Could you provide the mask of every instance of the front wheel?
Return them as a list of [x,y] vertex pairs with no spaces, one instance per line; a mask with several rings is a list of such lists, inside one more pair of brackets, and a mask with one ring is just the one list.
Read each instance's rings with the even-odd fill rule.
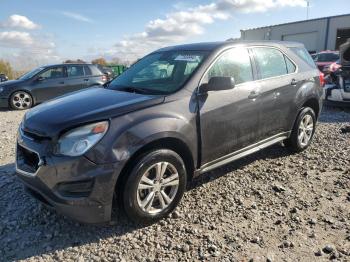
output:
[[161,149],[152,151],[140,157],[136,162],[134,167],[124,183],[122,197],[124,209],[128,217],[135,222],[141,224],[147,224],[155,222],[165,217],[174,210],[180,201],[186,189],[187,175],[185,165],[181,157],[174,151],[166,149]]
[[313,109],[309,107],[305,107],[299,114],[293,128],[291,136],[283,143],[294,152],[300,152],[308,148],[311,143],[315,131],[316,121],[316,117]]
[[10,98],[10,107],[15,110],[23,110],[31,108],[33,104],[33,100],[30,94],[24,91],[17,91],[12,94]]

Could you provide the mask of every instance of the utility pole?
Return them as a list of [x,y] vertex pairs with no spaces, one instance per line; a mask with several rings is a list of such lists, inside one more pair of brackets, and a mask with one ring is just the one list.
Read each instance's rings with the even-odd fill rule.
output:
[[308,21],[309,17],[309,13],[310,1],[309,0],[305,1],[307,2],[307,11],[306,18]]

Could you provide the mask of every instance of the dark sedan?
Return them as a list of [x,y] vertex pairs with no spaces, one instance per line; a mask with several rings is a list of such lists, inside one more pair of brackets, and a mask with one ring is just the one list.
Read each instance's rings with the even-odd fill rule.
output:
[[30,108],[35,105],[59,96],[75,91],[93,86],[104,84],[107,80],[106,76],[94,65],[90,64],[58,64],[56,65],[44,66],[35,69],[25,74],[16,80],[8,81],[0,84],[0,107],[9,107],[16,110],[21,110]]

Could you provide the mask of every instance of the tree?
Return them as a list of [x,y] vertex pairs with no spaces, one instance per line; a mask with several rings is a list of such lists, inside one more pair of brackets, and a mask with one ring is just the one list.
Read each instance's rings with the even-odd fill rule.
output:
[[106,66],[107,64],[106,60],[103,58],[99,58],[92,60],[91,63],[94,64],[103,65],[101,66]]
[[13,79],[14,77],[14,72],[11,65],[10,64],[10,63],[4,60],[0,59],[0,73],[4,73],[9,79]]
[[63,62],[66,63],[86,63],[84,60],[80,59],[75,60],[69,59]]

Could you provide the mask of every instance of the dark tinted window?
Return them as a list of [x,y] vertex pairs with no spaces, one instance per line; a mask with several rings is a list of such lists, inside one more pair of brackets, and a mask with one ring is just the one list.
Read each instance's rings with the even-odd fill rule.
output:
[[68,65],[67,68],[67,73],[68,77],[71,77],[84,76],[84,73],[83,66],[77,65]]
[[320,53],[315,57],[315,61],[318,62],[334,62],[338,60],[339,59],[339,55],[335,53]]
[[60,78],[65,77],[64,67],[55,67],[47,70],[40,74],[39,77],[41,77],[45,79],[49,79]]
[[288,73],[292,73],[296,71],[296,67],[295,65],[288,57],[284,56],[285,57],[285,61],[286,63]]
[[89,66],[84,66],[84,69],[85,75],[90,76],[88,75],[92,75],[91,68],[90,70]]
[[311,56],[305,48],[299,47],[291,47],[290,50],[291,50],[302,59],[307,63],[314,68],[316,68],[315,62],[314,61]]
[[284,56],[279,50],[272,48],[258,47],[260,48],[253,48],[256,62],[257,62],[260,72],[262,79],[267,78],[279,76],[287,74],[287,69],[285,61]]
[[213,65],[209,70],[206,77],[205,81],[209,81],[210,77],[233,77],[236,84],[247,82],[253,80],[253,76],[251,64],[249,54],[246,48],[234,48],[225,52]]

